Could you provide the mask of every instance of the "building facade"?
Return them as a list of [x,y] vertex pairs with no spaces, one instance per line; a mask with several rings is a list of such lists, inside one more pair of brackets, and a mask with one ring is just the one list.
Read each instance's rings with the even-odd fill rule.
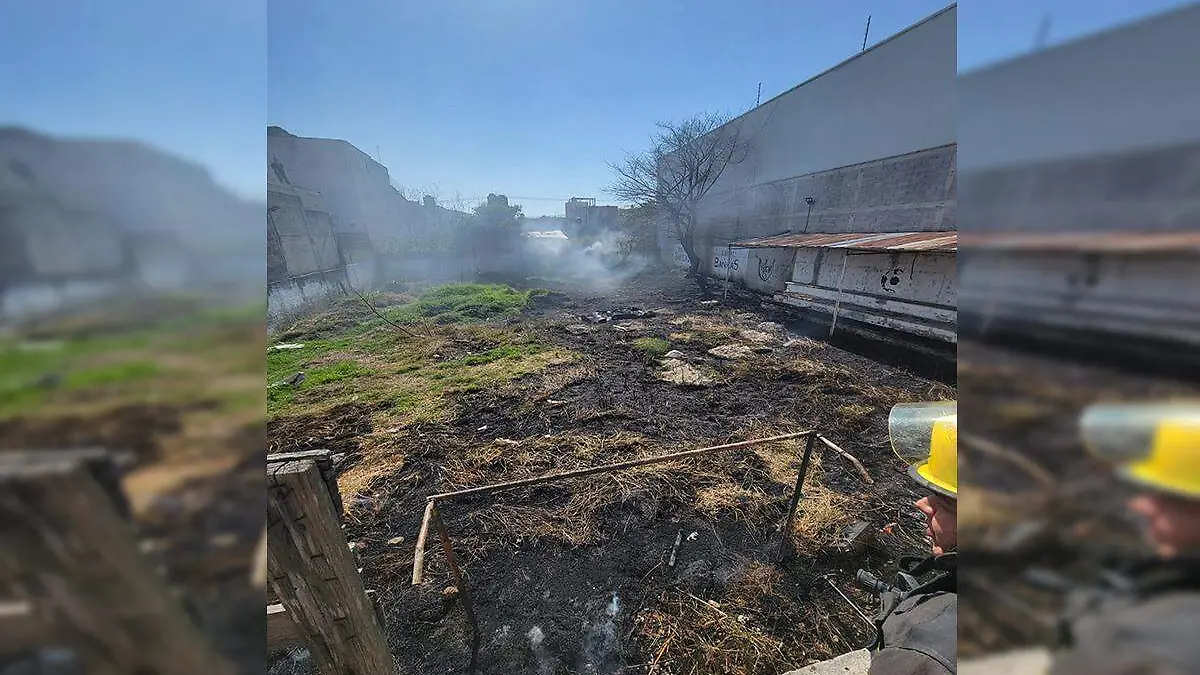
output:
[[[745,149],[700,202],[695,243],[701,273],[772,296],[775,301],[802,309],[805,315],[830,324],[830,329],[867,332],[889,329],[944,343],[955,342],[956,300],[956,8],[953,4],[730,121],[721,131],[737,134]],[[661,229],[659,246],[671,264],[686,266],[689,259],[670,227]]]
[[408,201],[392,186],[387,168],[345,140],[295,136],[278,127],[268,127],[268,172],[273,180],[281,184],[318,193],[340,232],[364,233],[376,242],[412,235],[411,229],[424,219],[413,217],[422,211],[421,203]]

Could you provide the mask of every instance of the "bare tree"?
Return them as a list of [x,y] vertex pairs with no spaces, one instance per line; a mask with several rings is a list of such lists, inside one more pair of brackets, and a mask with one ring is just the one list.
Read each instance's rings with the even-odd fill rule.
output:
[[706,113],[678,122],[659,122],[649,149],[640,153],[629,153],[622,162],[609,165],[617,177],[606,190],[619,200],[645,207],[671,224],[689,260],[689,274],[705,289],[707,279],[701,272],[697,245],[698,207],[701,200],[717,182],[728,166],[744,161],[749,149],[748,140],[742,135],[740,122],[730,123],[728,116],[716,113]]

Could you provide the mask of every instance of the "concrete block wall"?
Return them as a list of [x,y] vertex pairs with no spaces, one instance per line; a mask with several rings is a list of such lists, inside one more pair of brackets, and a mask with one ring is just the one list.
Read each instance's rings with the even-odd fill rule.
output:
[[[943,231],[956,229],[956,144],[944,146],[729,191],[705,199],[700,211],[700,235],[705,243],[720,244],[733,240],[766,236],[788,231],[822,233]],[[812,197],[814,201],[810,211],[805,197]]]
[[964,199],[963,216],[968,232],[1163,231],[1193,231],[1200,222],[1200,142],[1170,147],[1118,153],[1099,157],[1073,158],[964,172],[960,188]]
[[1180,84],[1195,81],[1195,64],[1200,61],[1200,5],[1192,4],[1130,24],[961,75],[958,84],[958,132],[965,149],[959,162],[965,231],[1040,231],[1191,230],[1200,219],[1200,88]]

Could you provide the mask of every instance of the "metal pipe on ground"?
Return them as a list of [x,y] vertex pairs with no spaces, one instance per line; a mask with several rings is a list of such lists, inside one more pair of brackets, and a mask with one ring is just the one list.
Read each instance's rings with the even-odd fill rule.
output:
[[[693,457],[720,451],[737,449],[770,442],[787,440],[813,435],[812,429],[799,432],[709,447],[654,457],[593,467],[532,478],[488,485],[451,492],[435,494],[428,497],[428,501],[440,501],[481,494],[485,494],[572,478],[620,470]],[[808,447],[812,447],[810,439]]]
[[781,539],[779,552],[781,557],[785,558],[790,555],[792,547],[792,536],[795,512],[800,501],[803,497],[803,485],[811,459],[812,452],[817,434],[813,433],[807,436],[800,468],[781,532]]
[[444,552],[446,556],[452,579],[458,592],[459,599],[462,604],[465,617],[472,632],[470,673],[474,673],[477,668],[477,661],[480,638],[478,626],[469,590],[459,567],[448,532],[438,513],[434,503],[430,502],[427,512],[431,514],[431,520],[438,533]]

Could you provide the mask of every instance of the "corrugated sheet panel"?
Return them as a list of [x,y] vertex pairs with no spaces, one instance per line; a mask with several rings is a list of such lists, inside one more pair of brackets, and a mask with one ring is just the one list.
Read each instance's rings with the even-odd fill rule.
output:
[[786,234],[734,242],[731,246],[749,248],[772,247],[798,248],[804,247],[886,251],[955,251],[957,247],[957,232],[903,232],[901,233],[848,233],[832,234],[828,233]]
[[1200,252],[1200,232],[1170,232],[1148,233],[1120,232],[1070,232],[1066,233],[990,233],[968,234],[963,243],[970,249],[991,250],[1129,253],[1172,252]]

